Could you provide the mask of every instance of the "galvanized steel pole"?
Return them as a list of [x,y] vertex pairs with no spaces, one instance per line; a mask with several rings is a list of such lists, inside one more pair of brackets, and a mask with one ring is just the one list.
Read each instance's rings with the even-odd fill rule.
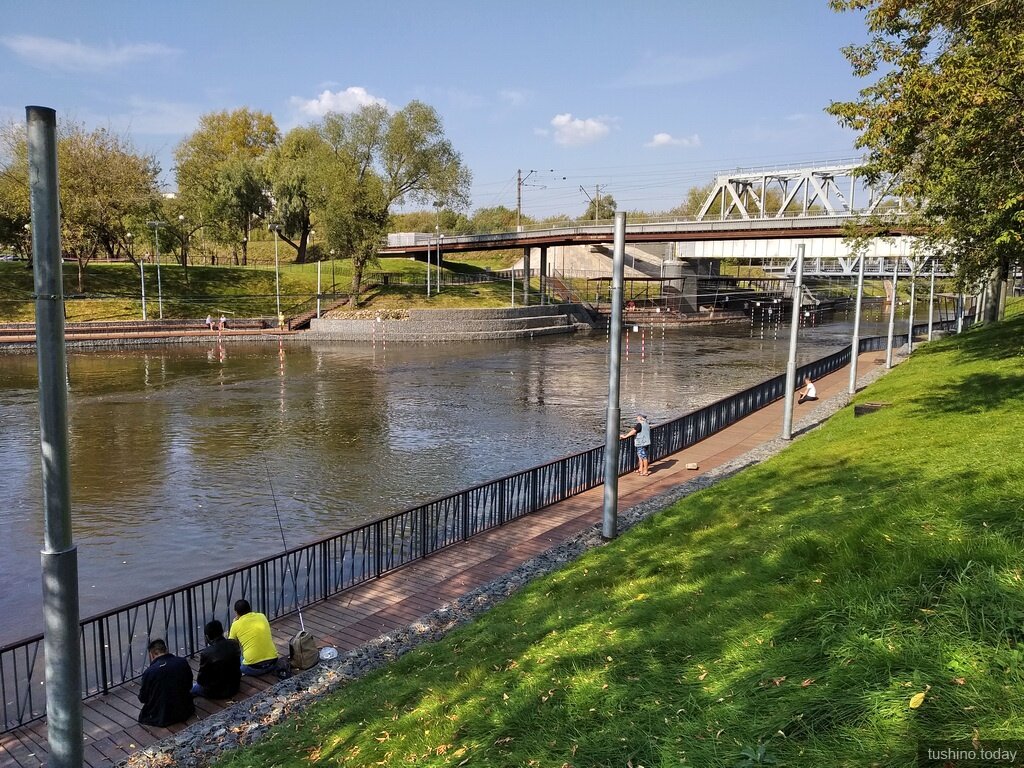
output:
[[931,267],[932,265],[931,275],[929,301],[928,323],[927,340],[932,342],[933,334],[933,308],[935,288],[935,275],[936,267],[935,260],[932,259]]
[[607,409],[604,473],[604,494],[602,536],[605,540],[613,539],[617,534],[617,502],[618,484],[620,411],[619,398],[620,372],[620,356],[622,331],[623,294],[626,212],[616,212],[614,221],[613,268],[611,291],[611,314],[609,360],[609,389]]
[[792,301],[793,301],[788,359],[787,363],[782,438],[788,440],[792,438],[792,431],[794,396],[794,392],[796,388],[796,356],[799,322],[802,299],[802,278],[805,244],[798,244],[797,249],[797,258]]
[[910,277],[911,282],[910,301],[908,319],[908,355],[913,354],[913,333],[916,293],[916,281],[914,272],[912,269]]
[[890,311],[887,338],[885,369],[891,369],[893,361],[893,351],[895,320],[897,300],[898,295],[897,291],[898,283],[899,259],[897,258],[894,270],[893,289]]
[[41,555],[42,573],[47,727],[50,750],[48,765],[60,768],[77,768],[83,764],[83,741],[81,663],[77,553],[72,537],[67,429],[67,371],[64,335],[64,318],[59,231],[56,117],[54,109],[31,106],[26,107],[35,300],[44,517],[44,545]]
[[858,369],[859,345],[859,338],[861,319],[865,262],[867,257],[863,254],[860,259],[857,284],[857,293],[853,331],[851,346],[850,374],[848,392],[852,395],[856,393],[856,388]]

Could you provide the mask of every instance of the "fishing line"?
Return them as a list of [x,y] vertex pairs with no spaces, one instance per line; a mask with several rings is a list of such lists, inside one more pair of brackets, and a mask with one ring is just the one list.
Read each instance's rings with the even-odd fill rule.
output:
[[291,569],[295,594],[297,612],[300,620],[300,628],[305,631],[304,621],[298,598],[297,589],[297,575],[291,567],[290,559],[287,555],[287,546],[283,524],[274,489],[268,461],[264,452],[260,449],[260,454],[264,463],[271,495],[279,528],[286,559],[285,564],[286,569]]

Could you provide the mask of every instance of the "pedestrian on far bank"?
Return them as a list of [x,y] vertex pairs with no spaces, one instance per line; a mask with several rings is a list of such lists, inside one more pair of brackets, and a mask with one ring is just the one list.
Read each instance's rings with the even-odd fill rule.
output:
[[192,687],[192,695],[213,699],[227,699],[238,693],[241,679],[241,653],[239,643],[225,637],[222,623],[218,620],[212,620],[205,625],[206,647],[201,651],[196,683]]
[[239,642],[242,654],[240,669],[242,675],[257,676],[273,671],[277,664],[278,654],[272,638],[269,623],[264,614],[252,611],[249,601],[245,599],[238,599],[234,605],[236,617],[229,630],[228,638]]
[[205,322],[209,330],[212,331],[214,330],[214,322],[211,315],[208,314],[206,318]]
[[191,693],[193,676],[191,668],[186,660],[169,653],[164,639],[154,639],[148,646],[150,664],[143,673],[138,698],[143,705],[137,718],[140,723],[153,726],[164,727],[187,720],[195,712]]
[[225,329],[226,325],[226,319],[224,315],[221,315],[219,321],[219,331],[221,332]]
[[650,475],[649,466],[650,457],[649,455],[651,442],[650,425],[646,414],[638,414],[637,421],[628,433],[620,435],[620,440],[635,436],[634,444],[638,460],[637,473],[644,477]]

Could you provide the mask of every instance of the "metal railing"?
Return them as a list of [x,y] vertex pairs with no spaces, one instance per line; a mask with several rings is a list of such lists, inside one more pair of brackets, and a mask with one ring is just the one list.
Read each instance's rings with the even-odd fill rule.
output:
[[[170,650],[181,655],[193,655],[203,647],[203,626],[213,618],[229,624],[235,599],[244,597],[271,620],[281,617],[491,529],[603,484],[604,445],[479,485],[285,552],[83,619],[80,624],[83,665],[83,698],[89,698],[140,676],[148,664],[147,645],[151,638],[164,637]],[[685,449],[784,396],[785,378],[782,374],[652,429],[652,459],[656,460]],[[0,647],[0,691],[4,732],[46,716],[42,634]],[[815,380],[846,365],[850,357],[850,347],[799,367],[798,381],[806,374]],[[635,451],[619,450],[618,472],[623,475],[636,469]],[[885,349],[886,337],[861,338],[860,353]],[[955,329],[956,321],[943,321],[932,326],[939,329]],[[894,337],[895,345],[906,344],[907,333]],[[927,331],[927,324],[914,326],[915,334]]]

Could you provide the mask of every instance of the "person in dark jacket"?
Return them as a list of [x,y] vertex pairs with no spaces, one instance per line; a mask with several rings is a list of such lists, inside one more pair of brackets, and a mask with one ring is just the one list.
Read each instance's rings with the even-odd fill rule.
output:
[[194,713],[194,705],[191,694],[193,676],[191,668],[186,660],[169,653],[164,640],[155,638],[148,646],[150,665],[143,673],[138,698],[143,705],[137,720],[143,724],[162,727],[185,721]]
[[192,688],[192,695],[213,699],[227,699],[238,693],[241,679],[241,653],[239,645],[236,641],[225,638],[222,623],[218,620],[212,620],[205,625],[206,647],[201,652],[196,684]]

